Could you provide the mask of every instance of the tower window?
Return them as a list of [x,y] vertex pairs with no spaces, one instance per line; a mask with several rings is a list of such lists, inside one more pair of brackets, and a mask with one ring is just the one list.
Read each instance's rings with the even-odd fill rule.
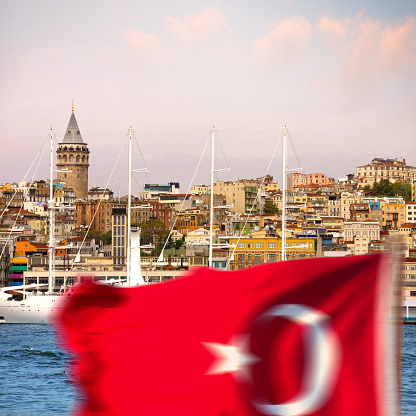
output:
[[80,159],[79,156],[76,156],[76,162],[77,162],[81,161],[78,159]]

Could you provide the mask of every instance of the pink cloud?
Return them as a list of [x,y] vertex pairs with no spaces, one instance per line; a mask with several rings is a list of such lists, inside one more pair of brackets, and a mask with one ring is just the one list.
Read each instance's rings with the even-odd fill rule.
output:
[[322,39],[331,43],[336,42],[344,41],[348,33],[346,21],[340,20],[335,20],[328,17],[324,17],[317,23],[317,29],[320,34]]
[[312,29],[311,25],[305,17],[296,17],[284,20],[277,25],[262,38],[258,39],[255,43],[254,50],[255,54],[264,62],[272,62],[285,60],[292,61],[300,57],[306,50]]
[[151,54],[156,53],[160,48],[160,41],[157,35],[152,34],[143,32],[132,28],[127,28],[125,32],[125,37],[130,47],[134,50],[140,55]]
[[401,24],[390,28],[386,28],[381,35],[378,45],[381,63],[385,66],[393,70],[403,68],[408,68],[413,71],[416,71],[416,19],[413,17],[409,17]]
[[365,89],[378,86],[381,82],[385,82],[392,77],[396,78],[405,71],[416,71],[416,20],[413,16],[394,23],[383,22],[378,19],[366,18],[365,11],[361,11],[355,18],[348,18],[337,20],[327,16],[321,18],[316,27],[320,35],[320,48],[326,52],[326,64],[333,76],[337,70],[340,81],[345,84],[346,88]]
[[193,13],[185,16],[181,23],[178,18],[168,17],[167,19],[167,23],[174,36],[183,40],[189,41],[206,38],[218,32],[225,27],[227,23],[227,19],[220,9],[215,6],[211,6],[200,13]]

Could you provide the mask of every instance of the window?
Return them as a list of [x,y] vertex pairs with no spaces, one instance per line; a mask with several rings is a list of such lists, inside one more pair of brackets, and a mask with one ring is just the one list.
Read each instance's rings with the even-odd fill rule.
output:
[[410,296],[416,296],[416,291],[410,291]]
[[254,243],[254,248],[262,248],[263,246],[263,244],[261,243]]
[[277,247],[277,243],[267,243],[267,248],[275,248]]
[[245,248],[245,243],[239,243],[238,246],[238,248]]
[[252,243],[248,243],[247,246],[247,248],[252,248]]

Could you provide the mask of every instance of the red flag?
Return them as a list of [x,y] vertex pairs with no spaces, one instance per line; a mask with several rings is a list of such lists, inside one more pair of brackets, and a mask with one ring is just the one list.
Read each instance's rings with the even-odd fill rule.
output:
[[385,394],[389,378],[384,370],[387,358],[384,341],[383,315],[387,310],[386,302],[388,286],[385,271],[391,270],[391,257],[383,255],[372,255],[338,258],[312,259],[274,263],[239,271],[227,272],[201,268],[180,279],[163,283],[129,288],[120,288],[90,283],[81,286],[66,306],[60,318],[68,349],[79,355],[74,374],[86,395],[79,413],[85,416],[148,415],[215,416],[281,415],[382,416],[390,414]]

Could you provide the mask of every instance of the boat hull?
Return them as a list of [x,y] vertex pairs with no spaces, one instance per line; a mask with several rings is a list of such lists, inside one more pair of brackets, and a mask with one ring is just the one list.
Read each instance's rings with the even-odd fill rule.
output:
[[21,301],[11,300],[0,300],[0,323],[11,324],[51,324],[56,318],[56,316],[64,306],[66,301],[65,296],[47,295],[29,295],[26,299]]

